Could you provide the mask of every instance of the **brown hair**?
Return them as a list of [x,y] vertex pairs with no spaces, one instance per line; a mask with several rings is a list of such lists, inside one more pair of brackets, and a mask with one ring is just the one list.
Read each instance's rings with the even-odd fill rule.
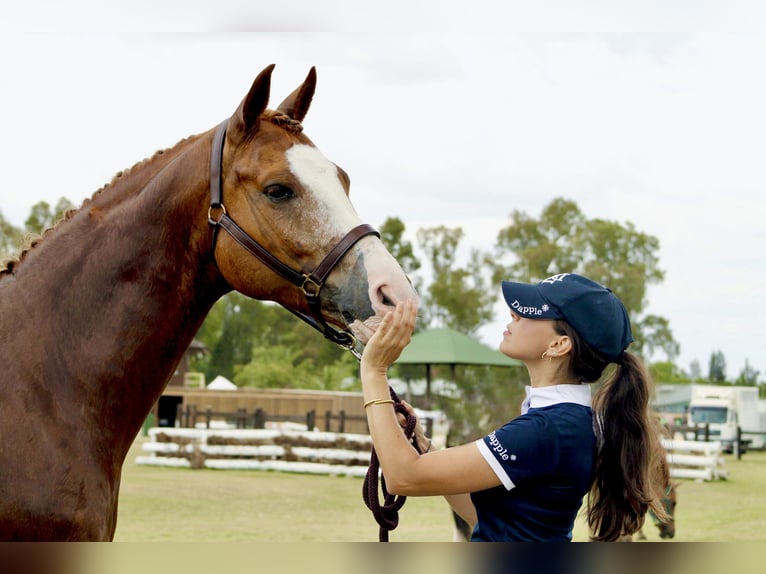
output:
[[[597,453],[587,508],[587,521],[591,531],[591,539],[598,541],[613,541],[636,532],[643,526],[646,512],[650,508],[661,521],[668,518],[661,502],[667,477],[663,471],[664,455],[656,420],[650,412],[651,384],[650,379],[640,359],[631,353],[624,352],[619,362],[593,396],[594,427],[597,435]],[[559,334],[568,336],[572,342],[569,369],[576,378],[586,383],[596,382],[610,363],[597,353],[565,321],[557,321],[554,328]]]

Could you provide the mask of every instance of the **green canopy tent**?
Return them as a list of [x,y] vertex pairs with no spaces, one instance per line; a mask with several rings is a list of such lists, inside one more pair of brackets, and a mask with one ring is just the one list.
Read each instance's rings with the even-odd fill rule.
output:
[[430,406],[431,392],[431,365],[450,365],[453,381],[455,377],[455,365],[476,365],[510,367],[515,367],[524,364],[517,360],[512,359],[469,336],[449,328],[436,328],[414,334],[410,343],[402,352],[396,364],[423,364],[426,368],[426,406]]

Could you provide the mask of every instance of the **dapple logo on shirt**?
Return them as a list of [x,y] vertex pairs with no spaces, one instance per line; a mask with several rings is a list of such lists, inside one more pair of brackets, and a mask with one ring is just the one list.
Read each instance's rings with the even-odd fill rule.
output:
[[[494,451],[504,460],[509,460],[509,455],[507,449],[503,447],[499,440],[498,440],[496,436],[496,432],[493,432],[488,435],[489,441],[493,451]],[[515,455],[513,458],[515,459]]]

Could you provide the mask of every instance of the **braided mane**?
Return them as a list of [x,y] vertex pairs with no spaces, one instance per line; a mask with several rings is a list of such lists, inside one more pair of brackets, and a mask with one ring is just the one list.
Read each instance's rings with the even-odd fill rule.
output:
[[105,192],[115,187],[124,181],[127,177],[140,170],[153,164],[167,153],[179,149],[200,136],[194,135],[181,140],[172,147],[156,151],[153,155],[138,162],[128,169],[117,172],[110,181],[95,192],[91,197],[84,200],[79,208],[69,209],[52,225],[39,234],[28,232],[23,241],[18,255],[0,260],[0,280],[6,275],[12,275],[18,265],[22,262],[29,251],[38,245],[54,230],[61,224],[72,218],[76,213],[85,208],[95,201]]
[[[50,227],[46,229],[40,234],[28,233],[25,237],[17,257],[12,256],[0,261],[0,280],[5,275],[12,275],[16,267],[21,263],[28,252],[39,244],[47,235],[61,224],[69,219],[80,210],[87,207],[96,200],[106,191],[114,187],[139,170],[152,165],[156,161],[170,151],[175,151],[185,144],[197,139],[200,135],[193,135],[181,140],[174,146],[155,152],[151,157],[143,159],[128,169],[117,172],[109,183],[100,188],[89,198],[85,199],[80,207],[68,210],[65,214]],[[301,133],[303,129],[302,123],[281,112],[272,110],[264,110],[262,118],[292,133]]]

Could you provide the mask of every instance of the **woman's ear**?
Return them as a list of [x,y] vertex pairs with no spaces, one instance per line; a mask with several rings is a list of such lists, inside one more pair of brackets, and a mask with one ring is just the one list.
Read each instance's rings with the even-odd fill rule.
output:
[[570,353],[572,349],[572,340],[566,335],[559,336],[550,343],[548,348],[547,355],[553,357],[559,357]]

